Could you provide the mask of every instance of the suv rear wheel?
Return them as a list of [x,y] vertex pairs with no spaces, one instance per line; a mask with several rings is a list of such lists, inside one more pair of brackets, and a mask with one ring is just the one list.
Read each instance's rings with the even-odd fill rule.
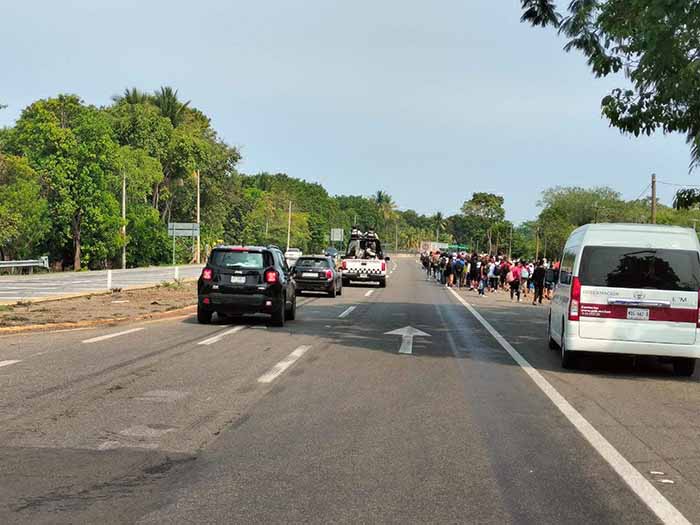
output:
[[285,322],[286,306],[286,298],[287,297],[283,296],[279,306],[275,312],[273,312],[271,319],[273,326],[283,327]]
[[295,320],[296,314],[296,296],[293,297],[293,298],[291,307],[287,310],[286,314],[286,318],[289,320]]
[[212,319],[213,312],[209,310],[206,310],[199,306],[198,305],[197,312],[197,319],[200,324],[210,324]]

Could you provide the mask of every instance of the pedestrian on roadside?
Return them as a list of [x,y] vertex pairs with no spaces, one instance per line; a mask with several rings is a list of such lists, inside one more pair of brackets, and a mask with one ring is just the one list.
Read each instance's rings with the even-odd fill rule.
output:
[[511,277],[510,282],[510,298],[512,302],[514,296],[517,297],[517,301],[520,302],[521,298],[520,286],[522,277],[522,262],[518,261],[510,270]]
[[529,282],[530,276],[529,264],[525,263],[520,265],[521,278],[520,281],[520,288],[522,293],[525,298],[527,298],[530,281]]
[[447,256],[445,262],[443,270],[444,278],[444,283],[448,287],[452,287],[453,279],[453,264],[451,256]]
[[533,270],[532,280],[534,287],[533,306],[537,303],[542,304],[543,297],[545,284],[545,277],[547,270],[546,271],[544,260],[539,260],[537,267]]

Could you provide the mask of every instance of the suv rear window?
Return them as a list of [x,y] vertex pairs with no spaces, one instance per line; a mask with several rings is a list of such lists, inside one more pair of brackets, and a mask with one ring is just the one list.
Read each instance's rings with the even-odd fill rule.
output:
[[700,287],[700,261],[697,252],[685,250],[590,246],[586,246],[583,251],[579,274],[581,285],[608,287],[654,289],[682,291],[698,291]]
[[302,258],[297,261],[296,266],[300,268],[328,268],[329,264],[327,259],[319,258],[315,259],[307,258]]
[[236,267],[244,269],[262,269],[264,265],[263,253],[259,252],[253,252],[237,250],[238,251],[216,250],[211,253],[210,260],[210,264],[220,267],[227,268],[232,268]]

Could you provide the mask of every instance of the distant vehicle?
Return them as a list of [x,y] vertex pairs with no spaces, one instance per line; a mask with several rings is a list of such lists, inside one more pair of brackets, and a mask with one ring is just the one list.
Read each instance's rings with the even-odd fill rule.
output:
[[351,232],[351,236],[346,253],[342,260],[342,269],[343,285],[347,285],[352,281],[377,282],[381,288],[386,286],[387,262],[391,259],[383,255],[380,239],[372,229],[364,233],[354,226]]
[[334,259],[329,256],[323,255],[311,256],[307,255],[299,258],[293,270],[294,279],[296,283],[296,291],[298,295],[305,291],[325,292],[331,297],[335,297],[342,294],[342,274],[336,267]]
[[210,323],[214,312],[220,315],[238,315],[256,313],[270,314],[273,325],[283,326],[286,320],[295,320],[296,308],[296,293],[294,280],[280,249],[273,246],[217,246],[212,251],[198,281],[198,295],[197,318],[200,323]]
[[696,360],[700,355],[700,340],[698,333],[700,314],[698,299],[700,287],[700,247],[696,233],[691,229],[669,226],[634,224],[590,224],[574,230],[566,243],[548,320],[549,348],[560,348],[562,365],[566,369],[574,366],[575,353],[581,351],[660,356],[672,360],[675,375],[690,376],[694,372]]
[[332,247],[329,247],[324,251],[325,255],[335,258],[337,258],[339,254],[339,252],[336,248]]
[[291,268],[296,263],[297,259],[303,255],[303,253],[300,249],[296,248],[288,248],[284,255],[288,266]]

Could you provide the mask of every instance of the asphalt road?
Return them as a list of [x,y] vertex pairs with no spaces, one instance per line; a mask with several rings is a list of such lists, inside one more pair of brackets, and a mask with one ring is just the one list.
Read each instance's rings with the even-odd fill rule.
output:
[[153,286],[164,281],[172,281],[176,276],[180,279],[197,278],[203,265],[185,265],[177,267],[153,267],[111,271],[111,282],[106,271],[65,272],[46,274],[0,276],[0,304],[31,300],[55,298],[70,295],[94,293],[116,288],[125,288],[143,286]]
[[[296,321],[271,329],[260,319],[248,319],[242,324],[198,325],[191,316],[163,321],[56,333],[38,333],[0,337],[0,523],[379,523],[659,523],[664,510],[667,522],[700,521],[700,445],[697,416],[700,397],[698,378],[676,379],[664,363],[602,357],[582,360],[580,370],[563,372],[543,336],[546,308],[508,302],[502,294],[481,299],[463,290],[455,294],[425,279],[414,259],[398,259],[386,289],[349,287],[340,298],[304,297]],[[409,326],[428,334],[403,343],[413,354],[399,354],[404,338],[386,333]],[[508,345],[534,368],[525,370],[504,348]],[[573,412],[562,411],[553,401],[559,395]],[[552,390],[543,391],[532,376],[540,376]],[[601,437],[592,445],[586,424]],[[483,324],[457,297],[473,305]]]

